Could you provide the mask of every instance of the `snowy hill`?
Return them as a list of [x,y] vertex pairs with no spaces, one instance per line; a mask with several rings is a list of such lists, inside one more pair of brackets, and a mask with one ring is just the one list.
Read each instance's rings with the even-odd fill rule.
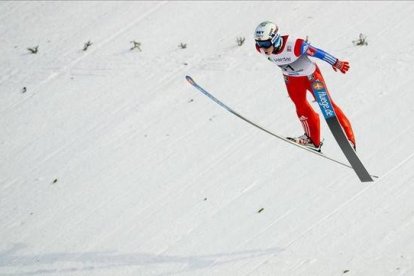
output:
[[[0,253],[0,275],[414,275],[414,145],[412,141],[414,134],[414,95],[411,90],[414,38],[412,34],[414,4],[410,2],[131,2],[17,2],[0,2]],[[254,50],[253,31],[259,22],[274,20],[283,32],[309,39],[312,44],[350,63],[351,69],[346,75],[335,73],[327,63],[317,60],[334,99],[352,121],[358,145],[358,154],[370,173],[380,176],[374,183],[361,183],[353,171],[287,144],[249,125],[221,108],[189,85],[184,76],[190,75],[214,95],[251,120],[281,135],[301,135],[302,130],[286,91],[280,69],[263,58]],[[325,123],[321,121],[325,154],[346,161]],[[352,43],[362,33],[367,35],[368,46],[356,46]],[[236,37],[246,37],[246,42],[239,48]],[[140,49],[131,50],[132,41],[140,42]],[[39,53],[31,54],[27,48],[36,46]],[[86,51],[82,49],[88,40],[92,43]],[[185,50],[177,46],[186,43]]]

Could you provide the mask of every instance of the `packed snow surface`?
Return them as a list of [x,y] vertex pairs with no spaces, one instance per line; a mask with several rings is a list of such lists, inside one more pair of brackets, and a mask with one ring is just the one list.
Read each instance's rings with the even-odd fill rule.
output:
[[[330,275],[414,275],[414,99],[412,67],[414,63],[413,2],[325,2],[173,1],[163,2],[1,1],[0,10],[0,275]],[[285,87],[280,69],[257,53],[254,46],[253,31],[264,20],[276,21],[282,33],[308,39],[315,46],[351,64],[348,74],[335,73],[329,64],[317,59],[333,98],[351,120],[356,136],[358,154],[370,173],[380,176],[372,183],[361,183],[352,170],[285,143],[239,119],[197,91],[184,78],[189,75],[207,90],[246,118],[280,135],[302,135],[303,131]],[[321,115],[324,154],[347,162]],[[366,37],[367,45],[355,45],[361,33]],[[38,53],[32,54],[27,48],[37,47]],[[237,38],[246,38],[238,47]]]

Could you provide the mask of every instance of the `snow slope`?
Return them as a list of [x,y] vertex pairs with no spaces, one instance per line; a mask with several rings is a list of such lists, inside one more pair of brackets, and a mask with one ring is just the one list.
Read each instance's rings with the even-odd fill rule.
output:
[[[414,275],[414,154],[413,137],[414,95],[411,90],[414,38],[412,34],[414,4],[410,2],[178,2],[96,2],[2,1],[0,5],[0,231],[0,275]],[[353,171],[286,144],[247,124],[218,106],[188,84],[184,75],[190,75],[205,88],[238,112],[262,126],[281,135],[301,135],[302,130],[286,92],[280,70],[255,52],[252,34],[257,24],[265,20],[277,21],[282,32],[308,38],[313,44],[342,59],[349,60],[352,69],[345,75],[335,73],[328,64],[318,61],[333,97],[352,121],[357,140],[358,154],[370,172],[380,176],[374,183],[360,183]],[[323,121],[324,153],[341,160],[345,160]],[[368,46],[353,46],[360,33],[367,35]],[[134,40],[141,43],[141,51],[130,49]],[[31,55],[26,48],[38,46],[40,52]],[[246,37],[246,42],[239,48],[236,37]],[[81,50],[88,39],[93,43],[86,52]],[[179,43],[187,43],[187,49],[179,49]]]

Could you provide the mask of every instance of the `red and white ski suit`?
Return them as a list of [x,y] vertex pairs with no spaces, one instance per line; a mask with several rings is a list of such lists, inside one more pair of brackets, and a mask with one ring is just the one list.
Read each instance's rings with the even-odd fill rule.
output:
[[276,53],[275,51],[270,55],[266,55],[263,50],[256,45],[257,51],[265,55],[267,59],[279,66],[282,69],[288,93],[296,108],[296,112],[305,132],[317,148],[321,143],[320,130],[320,122],[318,113],[314,111],[311,105],[307,100],[306,94],[309,90],[313,96],[311,84],[316,80],[323,83],[330,98],[337,117],[349,141],[355,146],[355,139],[351,124],[341,109],[335,103],[329,93],[326,84],[320,71],[317,65],[309,59],[309,56],[316,57],[325,61],[345,73],[347,69],[344,72],[338,64],[342,62],[320,49],[314,47],[302,39],[292,39],[287,36],[282,36],[282,44],[280,48]]

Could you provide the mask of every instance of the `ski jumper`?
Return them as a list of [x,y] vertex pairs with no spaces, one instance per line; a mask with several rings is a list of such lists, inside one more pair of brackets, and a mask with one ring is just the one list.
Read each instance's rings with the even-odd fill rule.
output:
[[353,131],[350,122],[339,107],[335,103],[330,96],[326,84],[320,71],[317,65],[309,59],[309,56],[318,58],[332,65],[338,60],[336,58],[320,49],[314,47],[302,39],[291,38],[287,35],[282,37],[282,44],[279,50],[275,51],[270,55],[266,55],[263,50],[256,45],[256,50],[266,56],[268,60],[279,66],[282,70],[288,93],[296,108],[296,112],[306,134],[312,141],[315,146],[319,148],[320,142],[320,122],[318,113],[314,111],[306,97],[306,94],[309,90],[313,96],[311,84],[316,80],[323,83],[330,98],[337,117],[348,139],[355,145],[355,140]]

